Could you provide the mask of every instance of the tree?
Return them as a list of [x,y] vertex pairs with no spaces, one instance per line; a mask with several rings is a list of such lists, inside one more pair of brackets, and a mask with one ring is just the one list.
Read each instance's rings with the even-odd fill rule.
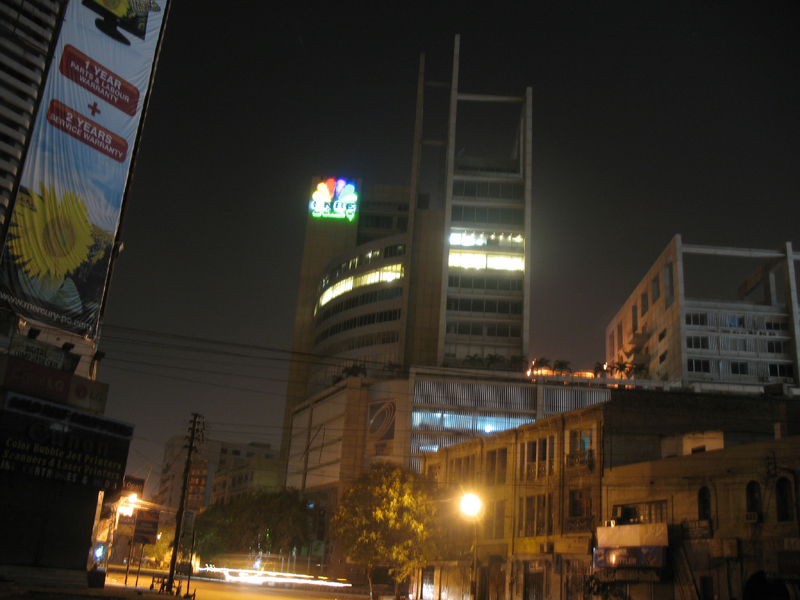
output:
[[196,552],[207,562],[214,562],[215,557],[230,553],[290,553],[293,548],[301,546],[310,539],[310,512],[304,499],[298,491],[289,489],[275,492],[255,491],[224,505],[216,503],[198,515],[196,522],[197,539]]
[[649,375],[649,365],[644,362],[639,363],[633,363],[631,368],[632,377],[636,378],[637,377],[646,379]]
[[493,368],[496,366],[501,366],[505,364],[506,360],[505,356],[498,354],[489,354],[487,357],[487,365],[489,368]]
[[348,557],[365,570],[367,574],[371,598],[373,593],[371,572],[375,566],[388,565],[396,579],[395,597],[399,598],[399,587],[417,568],[425,565],[433,555],[436,509],[433,501],[433,487],[429,480],[394,463],[384,461],[373,464],[369,471],[363,473],[344,493],[338,508],[331,521],[331,536],[344,547]]
[[352,377],[367,376],[366,365],[362,363],[360,364],[353,363],[353,364],[343,368],[341,373],[343,378]]
[[596,362],[594,368],[594,374],[596,378],[605,377],[610,375],[610,369],[608,364],[604,362]]
[[535,369],[543,369],[550,368],[552,362],[547,357],[541,357],[534,360],[533,367]]
[[572,373],[572,369],[569,361],[565,360],[555,360],[553,366],[553,370],[561,373],[566,372]]
[[466,356],[463,360],[465,366],[470,367],[481,367],[483,364],[483,360],[482,356],[476,353],[476,354]]
[[527,359],[522,355],[512,355],[509,361],[509,369],[515,371],[522,370],[526,367],[527,363]]

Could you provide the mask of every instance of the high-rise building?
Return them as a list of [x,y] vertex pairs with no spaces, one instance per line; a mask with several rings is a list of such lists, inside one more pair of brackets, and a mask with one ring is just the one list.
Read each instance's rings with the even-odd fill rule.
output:
[[[531,89],[515,97],[479,94],[459,90],[459,42],[456,37],[450,84],[438,85],[427,79],[424,55],[420,65],[410,186],[364,185],[359,181],[314,178],[308,195],[312,197],[307,222],[288,387],[283,451],[289,460],[289,486],[305,468],[297,468],[311,439],[301,417],[310,399],[334,392],[333,384],[351,375],[367,381],[392,380],[399,400],[391,411],[392,419],[403,414],[410,424],[417,394],[411,373],[437,378],[468,377],[487,380],[510,377],[521,383],[519,375],[528,361],[530,281],[528,263],[531,228]],[[498,411],[497,423],[484,422],[466,399],[453,397],[440,404],[458,406],[463,418],[448,434],[472,436],[488,427],[503,428],[530,418],[532,404],[489,400],[485,408]],[[405,461],[425,442],[422,426],[416,427],[410,444],[396,445],[392,457]],[[490,129],[489,141],[484,127],[476,129],[475,109],[482,115],[481,123],[512,123],[509,130]],[[445,105],[445,116],[422,107],[438,102]],[[351,193],[358,195],[358,203],[350,205]],[[507,140],[501,151],[496,140]]]
[[[367,185],[359,180],[313,178],[309,203],[284,424],[282,453],[287,459],[286,485],[313,495],[323,515],[333,514],[340,493],[348,483],[375,460],[390,460],[418,469],[420,453],[522,425],[556,413],[605,401],[608,392],[598,387],[539,386],[523,375],[528,362],[530,307],[530,277],[532,112],[530,88],[513,97],[464,92],[459,87],[459,40],[457,36],[449,82],[442,84],[440,73],[431,74],[423,56],[420,62],[411,173],[409,186]],[[324,522],[319,524],[321,539],[310,546],[320,565],[331,566],[330,575],[350,576],[340,548],[326,543]]]
[[796,379],[800,373],[798,329],[800,322],[795,264],[800,258],[789,243],[777,250],[742,249],[684,244],[678,234],[671,241],[606,329],[606,360],[610,363],[639,363],[645,365],[652,379],[668,382],[674,387],[694,387],[699,389],[759,393],[770,386],[783,387],[786,394],[800,394]]

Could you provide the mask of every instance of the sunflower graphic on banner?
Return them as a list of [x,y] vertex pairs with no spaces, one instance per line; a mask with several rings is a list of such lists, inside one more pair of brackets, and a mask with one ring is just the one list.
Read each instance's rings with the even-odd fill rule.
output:
[[165,0],[71,0],[68,5],[40,101],[12,210],[0,264],[0,296],[20,317],[87,337],[95,336],[129,173],[131,160],[162,28]]

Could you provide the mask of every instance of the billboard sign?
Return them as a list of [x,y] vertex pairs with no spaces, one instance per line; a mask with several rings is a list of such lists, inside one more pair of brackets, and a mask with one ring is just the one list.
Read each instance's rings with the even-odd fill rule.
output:
[[659,568],[664,566],[663,557],[663,547],[659,546],[640,546],[636,547],[602,548],[595,548],[593,554],[595,568]]
[[133,542],[136,543],[155,545],[158,539],[158,531],[160,511],[156,509],[140,509],[136,511],[136,516]]
[[114,490],[122,485],[130,443],[134,429],[132,425],[71,408],[67,406],[15,393],[8,393],[0,407],[0,474],[13,474],[20,477],[42,478],[95,489]]
[[95,336],[136,138],[147,93],[168,0],[71,0],[68,4],[53,59],[41,98],[13,207],[0,265],[0,295],[20,317],[87,337]]

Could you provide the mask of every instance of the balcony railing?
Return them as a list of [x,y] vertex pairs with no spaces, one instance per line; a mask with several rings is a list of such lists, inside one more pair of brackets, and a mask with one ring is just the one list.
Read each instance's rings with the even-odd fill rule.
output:
[[567,468],[577,468],[581,467],[591,469],[593,468],[593,451],[589,448],[588,450],[574,451],[567,455],[566,460],[566,464]]
[[565,533],[573,533],[592,532],[592,517],[572,517],[567,519],[565,525]]
[[541,461],[528,463],[526,466],[526,476],[528,480],[532,480],[545,477],[554,473],[554,460],[549,460],[545,461]]

